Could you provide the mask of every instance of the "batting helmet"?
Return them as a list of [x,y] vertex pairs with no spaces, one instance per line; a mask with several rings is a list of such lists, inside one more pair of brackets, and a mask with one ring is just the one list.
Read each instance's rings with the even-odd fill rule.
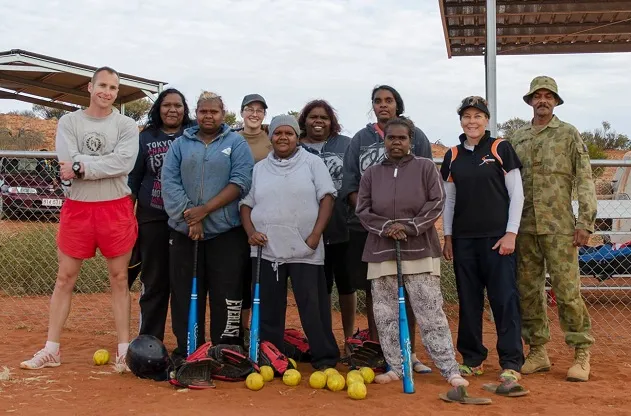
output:
[[138,377],[159,381],[163,381],[167,380],[170,363],[170,360],[167,349],[161,341],[155,337],[150,335],[138,335],[129,345],[126,357],[126,363],[132,373]]

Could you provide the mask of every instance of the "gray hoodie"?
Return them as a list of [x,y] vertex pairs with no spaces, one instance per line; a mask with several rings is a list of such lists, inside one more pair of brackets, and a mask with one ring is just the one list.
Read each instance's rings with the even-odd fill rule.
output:
[[[324,247],[322,238],[316,250],[312,250],[305,241],[312,231],[318,216],[320,202],[328,193],[334,197],[337,193],[327,167],[321,159],[298,146],[296,153],[288,159],[277,159],[273,152],[254,166],[251,191],[239,204],[252,207],[251,220],[256,230],[265,234],[269,240],[262,251],[262,258],[278,264],[289,263],[304,263],[318,265],[324,265]],[[257,248],[252,246],[251,256],[256,257]]]
[[[385,156],[385,149],[383,139],[375,127],[375,123],[369,123],[366,127],[357,132],[352,139],[344,158],[343,169],[343,182],[342,189],[339,197],[348,204],[348,195],[359,190],[361,177],[366,170],[371,166],[381,163]],[[432,157],[432,152],[430,143],[423,131],[416,126],[411,146],[411,150],[414,155],[431,159]],[[352,209],[351,208],[348,223],[348,229],[358,231],[365,231]]]

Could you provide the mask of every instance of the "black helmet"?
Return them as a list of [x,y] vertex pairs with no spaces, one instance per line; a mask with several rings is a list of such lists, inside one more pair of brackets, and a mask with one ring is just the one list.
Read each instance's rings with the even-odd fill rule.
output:
[[126,358],[126,363],[132,373],[138,377],[161,381],[167,380],[170,361],[167,349],[161,341],[155,337],[150,335],[140,335],[130,342]]

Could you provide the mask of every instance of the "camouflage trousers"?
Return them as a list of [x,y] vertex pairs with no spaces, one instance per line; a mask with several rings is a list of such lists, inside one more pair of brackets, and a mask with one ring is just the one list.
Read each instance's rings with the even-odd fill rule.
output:
[[518,284],[522,317],[522,337],[527,345],[545,345],[550,339],[550,333],[547,312],[547,299],[545,291],[546,267],[556,297],[561,328],[565,335],[565,343],[572,347],[589,347],[595,340],[590,334],[591,326],[589,314],[580,292],[580,281],[577,248],[573,246],[573,235],[544,235],[518,234],[516,242]]

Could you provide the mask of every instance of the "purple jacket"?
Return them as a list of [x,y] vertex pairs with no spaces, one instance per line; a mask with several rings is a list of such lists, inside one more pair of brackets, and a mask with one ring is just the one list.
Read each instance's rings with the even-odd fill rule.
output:
[[401,159],[397,164],[386,158],[382,162],[367,169],[361,178],[356,213],[363,226],[369,233],[364,249],[362,261],[377,263],[395,259],[395,248],[394,240],[382,235],[393,222],[398,222],[405,226],[405,231],[408,236],[407,241],[401,241],[401,260],[415,260],[428,257],[440,257],[442,252],[437,233],[434,225],[443,211],[445,195],[441,177],[435,165],[431,159],[408,155]]

